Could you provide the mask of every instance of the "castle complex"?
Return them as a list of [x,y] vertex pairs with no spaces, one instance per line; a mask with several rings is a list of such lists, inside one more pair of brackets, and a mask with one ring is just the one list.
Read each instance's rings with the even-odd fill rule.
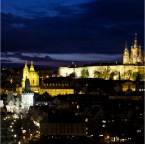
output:
[[[143,53],[141,50],[141,46],[138,45],[137,34],[135,34],[135,37],[133,46],[131,46],[131,51],[129,52],[127,45],[127,41],[126,43],[123,56],[123,64],[116,64],[118,63],[112,64],[100,64],[92,66],[86,66],[78,67],[74,66],[70,67],[60,67],[58,71],[59,75],[64,77],[69,76],[69,75],[74,73],[76,78],[84,77],[89,78],[102,78],[107,80],[108,79],[118,80],[119,78],[122,80],[130,80],[134,81],[139,73],[141,80],[145,80],[144,77],[144,71],[145,65],[144,67],[145,56],[144,58]],[[87,72],[86,73],[86,74],[83,73]]]
[[[74,65],[69,67],[59,67],[58,71],[58,75],[62,77],[64,77],[74,75],[76,79],[77,78],[101,78],[105,80],[128,80],[135,81],[138,77],[139,76],[141,81],[145,81],[144,70],[145,69],[144,62],[145,59],[141,50],[141,46],[138,45],[137,34],[135,34],[134,44],[135,45],[131,46],[131,51],[129,52],[126,42],[124,53],[123,56],[123,63],[121,64],[116,63],[110,64],[101,64],[89,66],[86,66],[78,67]],[[23,70],[23,76],[21,86],[16,88],[17,93],[22,93],[25,88],[25,82],[28,78],[29,79],[31,90],[40,94],[42,94],[46,92],[53,96],[55,96],[59,94],[72,94],[74,93],[74,89],[69,87],[70,86],[66,83],[63,84],[59,83],[44,83],[40,85],[39,82],[39,77],[38,73],[34,70],[33,62],[31,60],[30,70],[28,67],[26,62],[24,67]]]

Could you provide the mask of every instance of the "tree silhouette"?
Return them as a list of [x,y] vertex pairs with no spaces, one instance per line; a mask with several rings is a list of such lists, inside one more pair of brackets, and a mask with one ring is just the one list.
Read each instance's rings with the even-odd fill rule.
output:
[[81,72],[81,77],[84,78],[88,78],[89,77],[89,73],[88,69],[83,69]]
[[76,73],[74,72],[70,74],[69,77],[74,78],[76,77]]
[[101,72],[95,70],[94,73],[94,77],[97,78],[102,78],[102,76]]

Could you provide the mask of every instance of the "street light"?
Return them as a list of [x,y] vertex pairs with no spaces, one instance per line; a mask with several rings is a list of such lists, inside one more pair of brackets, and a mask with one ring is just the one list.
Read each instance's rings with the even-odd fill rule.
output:
[[17,137],[16,133],[14,136],[15,137]]

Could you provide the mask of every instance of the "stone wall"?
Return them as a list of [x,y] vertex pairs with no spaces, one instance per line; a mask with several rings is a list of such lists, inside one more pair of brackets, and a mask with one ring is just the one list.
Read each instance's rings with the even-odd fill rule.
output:
[[145,66],[128,65],[106,65],[104,66],[94,66],[78,67],[74,68],[66,67],[61,67],[58,69],[58,73],[59,75],[64,77],[68,76],[73,73],[77,74],[76,75],[76,78],[80,78],[82,75],[81,73],[83,69],[84,69],[88,70],[89,74],[89,78],[93,78],[97,76],[93,73],[96,71],[103,75],[104,75],[104,79],[108,79],[110,76],[112,72],[114,75],[114,80],[119,78],[119,72],[120,74],[120,78],[123,79],[129,79],[133,80],[134,79],[134,75],[137,73],[142,74],[143,76],[144,72]]

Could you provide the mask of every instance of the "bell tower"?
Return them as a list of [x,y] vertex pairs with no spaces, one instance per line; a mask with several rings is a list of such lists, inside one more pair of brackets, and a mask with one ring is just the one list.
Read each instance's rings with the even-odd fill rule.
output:
[[22,84],[22,89],[26,88],[25,87],[25,82],[26,78],[30,77],[29,76],[29,70],[27,65],[27,61],[26,60],[25,65],[23,69],[23,73]]
[[25,88],[21,95],[21,100],[22,108],[24,116],[25,116],[26,112],[28,112],[29,108],[29,107],[34,105],[34,93],[35,92],[31,91],[30,86],[30,82],[28,78],[26,78],[25,83]]
[[125,46],[123,58],[123,64],[129,64],[130,63],[129,58],[129,52],[127,44],[127,42],[126,40]]
[[142,64],[142,59],[141,46],[138,45],[137,34],[135,34],[135,37],[133,46],[131,48],[131,62],[132,64],[136,64],[137,62],[141,62]]

